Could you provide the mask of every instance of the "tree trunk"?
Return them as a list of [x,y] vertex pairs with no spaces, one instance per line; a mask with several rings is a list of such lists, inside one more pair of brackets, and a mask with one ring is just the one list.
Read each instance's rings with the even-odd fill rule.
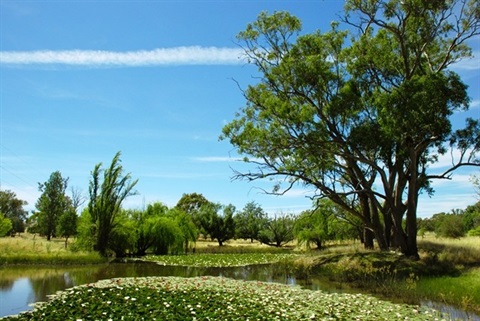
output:
[[411,163],[411,170],[408,188],[406,220],[406,250],[402,253],[407,256],[415,259],[419,259],[418,249],[417,244],[417,214],[416,216],[418,197],[418,189],[417,185],[418,183],[417,166],[418,168],[416,153],[412,146],[410,153]]
[[384,216],[384,230],[386,246],[389,248],[392,246],[392,231],[393,227],[391,211],[389,209]]
[[363,240],[364,248],[367,249],[373,250],[374,248],[374,234],[372,230],[366,226],[365,225],[363,236]]
[[360,202],[362,209],[364,225],[363,236],[363,240],[364,248],[367,249],[374,249],[374,234],[371,228],[372,225],[370,207],[368,202],[368,198],[366,195],[362,194],[361,196],[360,194]]
[[407,236],[403,228],[403,213],[400,209],[395,209],[394,211],[393,220],[393,224],[394,240],[393,245],[395,248],[399,248],[404,255],[407,251],[408,246],[407,243]]
[[377,208],[372,206],[372,215],[372,221],[373,229],[378,246],[381,251],[387,251],[388,249],[385,236],[385,231],[384,231],[378,215],[378,211]]

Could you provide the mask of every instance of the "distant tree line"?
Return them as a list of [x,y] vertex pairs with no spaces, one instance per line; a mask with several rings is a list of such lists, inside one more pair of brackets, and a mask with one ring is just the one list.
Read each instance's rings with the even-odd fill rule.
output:
[[443,212],[435,214],[431,218],[418,219],[419,233],[421,237],[427,232],[433,232],[438,236],[442,237],[457,238],[465,236],[480,236],[480,201],[475,204],[468,206],[466,209],[462,210],[461,209],[453,210],[449,213],[445,213]]
[[[300,245],[320,249],[329,241],[359,239],[363,242],[365,224],[361,219],[344,210],[329,199],[316,200],[312,208],[297,215],[289,213],[279,213],[269,216],[257,202],[249,202],[239,211],[231,204],[225,205],[207,200],[202,194],[196,193],[183,194],[175,206],[170,208],[161,202],[151,203],[143,209],[125,209],[121,206],[126,198],[136,194],[135,188],[137,181],[132,179],[130,174],[124,172],[118,152],[108,167],[104,169],[102,163],[97,164],[91,174],[88,197],[84,197],[77,189],[72,189],[68,196],[68,178],[64,178],[59,171],[52,172],[47,182],[39,183],[39,189],[42,193],[36,203],[36,209],[29,218],[23,207],[27,202],[18,199],[12,191],[0,191],[0,236],[11,235],[27,230],[50,239],[63,237],[67,248],[69,238],[76,237],[71,249],[97,251],[105,256],[123,257],[129,255],[141,256],[151,253],[160,255],[185,253],[194,250],[196,241],[200,238],[216,241],[220,247],[232,239],[242,239],[259,242],[271,246],[280,247],[294,240]],[[466,235],[480,235],[480,202],[463,210],[436,214],[426,219],[417,219],[421,234],[430,231],[440,236],[459,237]],[[79,213],[80,207],[88,200],[87,206]],[[478,181],[473,184],[478,187]]]

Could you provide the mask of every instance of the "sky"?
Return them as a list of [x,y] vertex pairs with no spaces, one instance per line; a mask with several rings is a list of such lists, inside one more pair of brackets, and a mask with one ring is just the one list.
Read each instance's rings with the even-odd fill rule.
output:
[[[24,1],[0,0],[0,189],[13,191],[29,204],[24,208],[32,212],[39,196],[38,183],[47,181],[51,173],[59,170],[63,177],[69,177],[69,190],[73,187],[88,197],[88,186],[94,166],[101,162],[107,167],[116,153],[120,151],[123,169],[139,182],[136,186],[138,194],[127,199],[125,207],[141,209],[153,202],[161,202],[173,207],[184,193],[200,193],[213,202],[235,205],[239,211],[249,202],[255,202],[270,214],[297,213],[311,207],[311,188],[297,186],[284,196],[267,195],[261,191],[271,189],[272,183],[268,181],[245,182],[232,179],[233,171],[251,169],[240,161],[234,147],[227,141],[219,141],[222,127],[233,119],[245,102],[240,89],[256,82],[257,69],[240,59],[241,53],[235,36],[262,12],[287,11],[301,19],[304,33],[327,29],[342,11],[342,0],[259,1],[255,0],[165,1],[108,1]],[[458,171],[451,180],[434,183],[435,195],[431,198],[425,195],[420,198],[418,213],[421,217],[465,207],[478,201],[469,177],[480,170],[471,168]],[[472,101],[470,111],[456,113],[452,120],[455,127],[461,125],[465,117],[480,118],[480,36],[470,41],[476,58],[456,64],[454,68],[468,85]],[[430,169],[440,173],[449,163],[446,157]]]

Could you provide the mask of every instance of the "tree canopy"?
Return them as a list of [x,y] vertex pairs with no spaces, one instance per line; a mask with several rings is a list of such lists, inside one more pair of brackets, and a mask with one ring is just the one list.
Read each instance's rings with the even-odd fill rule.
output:
[[[450,118],[454,111],[469,108],[467,88],[459,76],[448,68],[456,61],[472,56],[466,41],[480,33],[479,2],[466,0],[433,1],[411,0],[347,0],[342,22],[346,30],[340,30],[338,22],[333,23],[330,31],[301,35],[301,21],[287,12],[263,13],[238,36],[248,61],[258,67],[260,78],[258,83],[250,86],[243,91],[247,104],[223,130],[222,139],[228,139],[254,168],[247,172],[236,172],[235,178],[251,180],[270,178],[277,179],[271,193],[283,194],[298,183],[315,187],[317,198],[327,197],[346,211],[362,220],[366,230],[365,241],[367,246],[372,247],[374,237],[382,250],[397,246],[407,256],[418,257],[416,216],[419,192],[432,192],[430,184],[433,179],[448,179],[453,171],[463,166],[480,166],[476,153],[480,150],[480,127],[478,119],[468,119],[465,128],[453,131]],[[435,173],[429,169],[449,148],[457,150],[461,157],[452,160],[452,166],[443,172]]]
[[[27,216],[27,211],[24,210],[23,206],[28,205],[27,201],[22,200],[17,197],[16,193],[10,190],[0,190],[0,213],[2,213],[4,217],[10,220],[11,226],[7,234],[14,235],[20,232],[24,232],[25,228],[25,223]],[[4,224],[8,224],[6,220]]]
[[46,236],[48,240],[56,236],[58,222],[61,216],[69,211],[73,211],[70,198],[65,194],[68,183],[68,178],[63,178],[59,171],[55,171],[50,176],[48,181],[43,183],[39,183],[39,189],[42,193],[36,204],[37,211],[36,215],[37,221],[37,231],[41,234]]

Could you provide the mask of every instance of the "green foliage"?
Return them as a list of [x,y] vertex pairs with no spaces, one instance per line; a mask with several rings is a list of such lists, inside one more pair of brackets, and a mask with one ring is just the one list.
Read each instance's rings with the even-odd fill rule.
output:
[[55,171],[50,176],[49,180],[44,183],[39,183],[39,190],[42,194],[37,201],[36,205],[37,211],[36,215],[37,223],[36,230],[42,235],[46,236],[48,240],[56,236],[58,222],[61,216],[65,213],[72,210],[72,206],[70,198],[67,197],[65,193],[67,188],[68,178],[64,179],[59,171]]
[[4,214],[0,212],[0,237],[2,237],[6,235],[11,231],[13,225],[12,224],[11,220],[3,215]]
[[198,236],[198,232],[195,225],[193,224],[192,217],[176,207],[169,209],[164,203],[157,202],[148,205],[146,211],[136,210],[125,211],[128,218],[125,222],[118,223],[121,225],[127,224],[131,234],[134,234],[133,247],[133,253],[140,256],[145,255],[149,249],[153,250],[156,254],[163,254],[187,252],[191,244],[195,243]]
[[475,231],[480,225],[480,202],[475,203],[477,204],[470,205],[464,210],[459,209],[453,210],[451,214],[443,213],[438,213],[429,218],[419,219],[418,226],[425,231],[434,232],[439,236],[457,238],[469,233],[468,235],[475,236]]
[[460,215],[450,214],[446,214],[441,221],[437,227],[435,231],[438,236],[453,238],[459,238],[465,235],[462,217]]
[[75,241],[70,248],[70,250],[75,251],[93,251],[95,242],[95,234],[96,226],[92,221],[91,216],[87,208],[85,208],[80,215],[78,219],[77,226],[77,236]]
[[25,224],[27,216],[27,212],[22,207],[28,204],[27,202],[22,200],[18,199],[16,195],[13,191],[7,190],[0,190],[0,211],[6,218],[10,219],[12,225],[12,229],[7,233],[12,235],[26,231],[25,230]]
[[468,206],[462,213],[462,217],[464,229],[467,232],[473,229],[480,227],[480,202],[477,202],[476,204]]
[[[130,174],[124,175],[120,157],[120,151],[114,157],[109,168],[102,169],[102,163],[97,164],[92,172],[89,189],[90,200],[88,206],[88,210],[90,215],[92,226],[91,232],[95,239],[94,249],[102,255],[107,255],[111,234],[117,223],[116,220],[121,211],[121,206],[124,200],[128,197],[135,194],[133,189],[139,180],[132,181]],[[103,172],[103,180],[101,175]]]
[[77,234],[77,229],[78,217],[73,207],[72,207],[66,211],[58,218],[56,235],[65,238],[65,246],[67,248],[68,238]]
[[116,257],[124,257],[127,253],[132,254],[134,253],[135,244],[137,236],[135,232],[135,226],[134,222],[129,219],[125,212],[122,211],[116,218],[115,225],[112,230],[109,237],[108,244],[108,250],[113,251]]
[[176,223],[179,227],[181,231],[181,236],[183,241],[185,254],[188,250],[188,249],[193,246],[196,242],[199,234],[198,230],[194,223],[193,218],[182,210],[175,208],[171,208],[167,214],[174,219]]
[[469,235],[467,236],[480,236],[480,226],[477,226],[476,228],[469,230],[467,234]]
[[189,214],[193,215],[195,212],[199,210],[201,206],[206,204],[209,202],[202,194],[196,193],[192,193],[188,194],[183,194],[179,201],[177,202],[176,207],[182,210],[188,214]]
[[355,236],[351,224],[342,218],[343,214],[340,209],[336,208],[334,203],[329,200],[325,199],[319,201],[319,203],[314,210],[306,211],[300,214],[295,223],[294,234],[299,244],[306,244],[307,248],[310,248],[311,244],[314,244],[319,250],[325,241],[336,240],[353,239]]
[[[217,240],[221,247],[225,241],[232,239],[235,235],[235,224],[234,217],[235,207],[232,205],[223,206],[219,204],[208,202],[210,203],[202,205],[197,213],[202,232],[205,236],[209,235],[212,240]],[[223,214],[219,213],[223,208]]]
[[[246,180],[271,179],[281,183],[274,184],[271,193],[281,195],[297,183],[312,186],[321,197],[326,197],[359,219],[368,230],[373,232],[380,248],[399,247],[404,254],[418,258],[416,239],[416,213],[419,192],[433,193],[430,183],[433,179],[444,178],[461,166],[476,165],[475,154],[480,150],[480,123],[470,118],[464,129],[453,132],[450,117],[456,110],[467,109],[469,102],[465,85],[457,74],[448,70],[449,65],[472,54],[465,41],[480,34],[478,7],[473,1],[457,0],[432,4],[424,1],[370,0],[348,0],[343,20],[352,32],[348,41],[349,32],[339,30],[339,23],[334,23],[329,32],[300,35],[301,22],[286,12],[263,13],[237,36],[244,46],[246,58],[260,70],[260,81],[244,90],[246,105],[223,130],[221,139],[228,139],[255,169],[235,176]],[[439,175],[430,175],[427,168],[446,152],[446,144],[462,153],[461,161]],[[381,189],[373,185],[381,180]],[[452,15],[459,10],[462,15]]]
[[199,215],[199,212],[202,206],[204,206],[210,203],[202,194],[196,193],[191,193],[187,194],[183,194],[179,201],[177,203],[175,207],[176,208],[184,212],[189,215],[199,231],[201,231],[204,235],[209,233],[207,233],[203,230]]
[[258,240],[258,236],[260,231],[265,225],[267,223],[268,219],[266,214],[260,206],[254,202],[248,202],[241,211],[236,213],[234,217],[235,225],[236,229],[235,234],[236,238],[249,239],[253,242],[254,240]]
[[154,240],[154,236],[152,230],[156,215],[154,211],[150,210],[150,204],[146,211],[138,210],[131,210],[127,211],[127,215],[132,222],[134,226],[132,231],[135,231],[136,240],[135,241],[135,254],[141,256],[145,255],[147,250],[152,246]]
[[177,254],[183,250],[183,236],[182,231],[177,223],[174,219],[167,217],[159,217],[154,223],[152,228],[152,232],[154,236],[153,245],[152,243],[154,254],[165,255],[170,254]]
[[292,241],[294,237],[295,216],[286,214],[288,215],[275,215],[275,217],[270,218],[264,227],[259,233],[259,241],[264,244],[272,246],[280,247],[285,244]]

